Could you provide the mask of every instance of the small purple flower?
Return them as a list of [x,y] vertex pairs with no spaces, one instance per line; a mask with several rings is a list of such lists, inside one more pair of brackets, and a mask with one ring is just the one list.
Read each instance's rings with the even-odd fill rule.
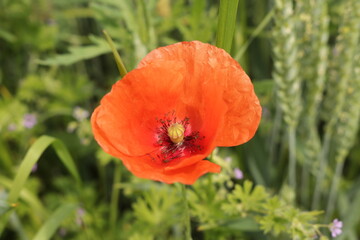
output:
[[262,117],[265,118],[270,118],[271,113],[270,112],[268,108],[264,107],[262,107]]
[[343,223],[337,219],[334,219],[332,223],[329,226],[329,228],[331,232],[332,237],[335,237],[341,234],[342,232]]
[[231,163],[232,162],[232,158],[231,157],[228,157],[224,158],[224,161],[228,163]]
[[33,166],[31,171],[32,173],[36,172],[38,168],[38,164],[36,162]]
[[80,206],[77,210],[77,214],[79,217],[83,217],[85,214],[85,210],[82,208]]
[[15,131],[17,129],[17,125],[14,123],[10,123],[8,126],[8,131]]
[[61,227],[58,232],[61,237],[65,237],[67,234],[67,230],[65,228]]
[[80,107],[76,106],[73,111],[73,116],[76,120],[81,121],[89,117],[89,112],[86,110]]
[[84,209],[80,207],[80,208],[77,209],[76,214],[76,222],[78,226],[82,226],[83,224],[83,216],[85,215],[85,211]]
[[235,178],[241,180],[239,179],[243,179],[243,173],[239,168],[235,168],[234,171],[234,176]]
[[24,127],[29,129],[33,128],[36,124],[37,122],[37,118],[35,114],[25,114],[23,120],[23,125]]
[[57,23],[55,19],[52,19],[50,18],[45,20],[46,25],[50,25],[48,26],[55,25]]

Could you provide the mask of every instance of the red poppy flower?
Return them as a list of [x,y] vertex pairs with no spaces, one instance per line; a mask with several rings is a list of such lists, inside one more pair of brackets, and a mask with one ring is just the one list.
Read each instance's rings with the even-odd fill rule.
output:
[[251,81],[238,63],[228,54],[223,50],[209,44],[205,44],[197,41],[179,43],[157,49],[149,53],[139,64],[137,68],[130,72],[122,79],[114,84],[111,91],[102,98],[100,106],[95,109],[91,119],[95,139],[106,152],[121,159],[125,166],[136,176],[161,181],[167,183],[180,182],[186,184],[192,184],[202,175],[208,172],[220,172],[220,166],[204,159],[211,153],[216,146],[234,146],[244,143],[253,137],[259,124],[261,113],[261,107],[253,89]]

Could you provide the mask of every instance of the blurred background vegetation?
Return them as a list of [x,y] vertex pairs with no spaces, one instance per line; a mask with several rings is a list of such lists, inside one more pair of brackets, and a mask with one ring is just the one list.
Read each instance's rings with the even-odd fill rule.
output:
[[[177,187],[135,178],[115,159],[101,151],[92,136],[89,117],[101,98],[120,77],[109,47],[102,34],[105,28],[112,37],[127,68],[131,70],[152,49],[181,41],[198,40],[216,45],[219,1],[211,0],[0,0],[0,239],[43,239],[47,236],[58,239],[182,239],[181,204]],[[263,108],[262,122],[254,139],[242,146],[220,150],[216,157],[224,169],[223,174],[206,176],[188,189],[192,219],[194,239],[310,239],[319,233],[307,229],[307,224],[328,223],[337,218],[344,222],[343,234],[338,239],[360,239],[360,140],[358,131],[360,112],[360,2],[356,0],[305,0],[301,1],[279,0],[239,0],[235,32],[230,54],[239,62],[252,79]],[[265,202],[266,193],[276,197],[272,207],[260,205],[268,212],[256,215],[250,212],[259,206],[247,205],[243,195],[230,195],[235,185],[244,185],[232,171],[240,167],[245,178],[262,188],[255,193],[253,201]],[[13,181],[20,170],[19,164],[27,158],[32,162],[30,176],[19,194],[19,200],[14,202],[17,198]],[[319,217],[290,214],[285,205],[297,211],[323,210]]]

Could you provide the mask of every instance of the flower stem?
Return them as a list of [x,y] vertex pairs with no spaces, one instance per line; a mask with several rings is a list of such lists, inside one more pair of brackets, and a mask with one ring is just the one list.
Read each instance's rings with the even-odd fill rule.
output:
[[275,8],[273,8],[264,18],[252,33],[248,39],[241,47],[237,53],[234,58],[236,61],[240,61],[241,58],[250,45],[253,41],[265,28],[271,21],[273,17],[275,12]]
[[336,165],[335,174],[333,177],[331,185],[330,192],[327,205],[327,209],[326,214],[325,221],[329,221],[331,216],[333,213],[335,205],[336,198],[336,194],[338,189],[339,181],[340,181],[343,168],[344,164],[344,159],[343,161],[340,157],[340,160],[338,160]]
[[276,164],[275,159],[277,159],[277,155],[278,155],[276,151],[276,146],[279,140],[280,136],[280,132],[282,120],[282,112],[281,108],[279,104],[276,105],[276,106],[274,122],[269,139],[270,144],[269,145],[270,150],[269,148],[270,155],[269,160],[271,164]]
[[302,167],[301,178],[301,185],[300,189],[301,193],[300,199],[303,206],[307,206],[309,203],[309,192],[310,194],[309,187],[309,177],[310,179],[309,165],[307,161],[307,159],[305,159]]
[[229,53],[231,49],[235,28],[236,23],[237,11],[239,0],[220,0],[218,25],[216,41],[216,46],[222,48]]
[[114,233],[115,235],[116,224],[118,213],[118,206],[120,189],[116,187],[116,184],[118,184],[120,180],[121,176],[121,172],[120,163],[116,162],[115,165],[114,175],[113,182],[111,199],[110,208],[110,213],[109,220],[112,233],[112,234],[115,238]]
[[292,190],[296,191],[296,143],[295,128],[293,127],[289,127],[288,131],[289,143],[289,185],[294,189]]
[[181,186],[181,192],[183,200],[184,206],[184,215],[183,220],[185,231],[185,239],[188,240],[192,240],[191,233],[191,228],[190,217],[188,204],[186,194],[186,188],[184,184],[180,184]]
[[321,196],[321,186],[323,182],[326,168],[327,166],[327,157],[329,149],[330,143],[330,135],[331,135],[330,131],[327,131],[324,138],[324,141],[322,150],[320,154],[319,161],[319,168],[316,177],[315,187],[313,197],[312,205],[312,209],[318,209]]
[[106,40],[108,43],[111,49],[115,59],[119,72],[122,78],[123,77],[127,74],[127,71],[125,65],[124,65],[122,60],[117,50],[116,49],[115,45],[110,36],[105,30],[103,30],[103,34],[105,35]]

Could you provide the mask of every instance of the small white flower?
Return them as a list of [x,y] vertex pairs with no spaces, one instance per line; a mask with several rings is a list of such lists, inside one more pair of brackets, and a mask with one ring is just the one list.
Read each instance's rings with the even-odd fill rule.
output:
[[86,110],[80,107],[76,106],[73,111],[73,116],[76,120],[81,121],[89,117],[89,112]]

